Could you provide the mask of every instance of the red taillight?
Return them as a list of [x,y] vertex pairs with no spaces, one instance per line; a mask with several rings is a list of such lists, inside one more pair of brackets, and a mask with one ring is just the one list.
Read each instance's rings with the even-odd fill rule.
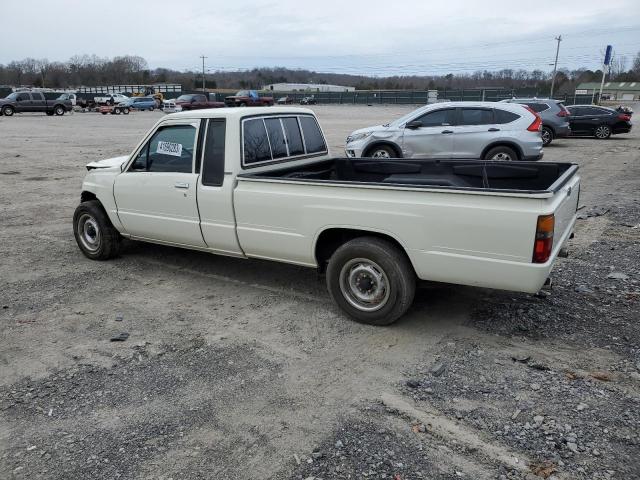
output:
[[568,117],[570,115],[568,111],[563,109],[561,109],[556,115],[560,117]]
[[555,219],[553,214],[538,216],[532,261],[535,263],[546,263],[551,255],[553,245],[554,227]]
[[631,120],[631,116],[628,114],[619,114],[618,117],[619,120],[624,121],[629,121]]
[[532,109],[528,106],[524,105],[522,106],[535,116],[535,120],[533,122],[527,129],[529,131],[536,132],[540,132],[542,129],[542,121],[540,116]]

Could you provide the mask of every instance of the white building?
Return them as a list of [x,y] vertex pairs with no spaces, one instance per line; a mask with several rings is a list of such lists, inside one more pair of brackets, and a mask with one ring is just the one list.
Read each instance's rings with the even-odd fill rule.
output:
[[267,90],[279,92],[308,92],[312,93],[319,92],[347,92],[354,91],[356,87],[323,84],[289,83],[277,83],[263,86],[263,90]]

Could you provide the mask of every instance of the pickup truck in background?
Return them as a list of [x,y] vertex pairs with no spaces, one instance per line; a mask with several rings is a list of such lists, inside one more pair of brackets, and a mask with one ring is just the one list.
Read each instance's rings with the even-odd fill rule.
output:
[[210,101],[206,94],[186,94],[178,97],[175,101],[175,106],[184,111],[189,110],[212,108],[218,108],[225,107],[225,102]]
[[5,98],[0,100],[0,114],[6,116],[11,116],[15,113],[34,112],[43,112],[50,116],[55,115],[61,116],[73,109],[71,101],[60,97],[54,100],[47,100],[43,93],[39,92],[15,92],[10,94]]
[[274,105],[274,101],[273,97],[260,97],[257,91],[253,90],[242,90],[231,96],[227,96],[225,99],[225,104],[230,107],[264,106],[270,106]]
[[411,305],[418,279],[533,293],[537,292],[548,278],[558,252],[570,236],[575,222],[580,186],[577,166],[570,163],[411,159],[378,160],[330,157],[322,131],[311,109],[276,106],[268,111],[259,108],[198,110],[166,116],[151,129],[130,155],[89,163],[72,224],[79,249],[90,259],[104,260],[118,255],[122,237],[242,258],[259,258],[316,268],[325,273],[329,293],[338,306],[359,322],[386,326],[401,317]]

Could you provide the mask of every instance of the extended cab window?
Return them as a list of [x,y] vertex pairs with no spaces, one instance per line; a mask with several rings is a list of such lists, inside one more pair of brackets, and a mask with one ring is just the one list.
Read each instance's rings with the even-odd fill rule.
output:
[[415,120],[416,121],[420,121],[422,123],[422,127],[427,127],[448,126],[454,124],[455,113],[455,109],[439,109],[441,110],[432,111],[425,114]]
[[174,125],[160,128],[147,143],[140,152],[132,165],[130,170],[154,172],[167,172],[192,173],[193,152],[195,141],[196,128],[191,125]]
[[226,123],[224,119],[210,119],[208,125],[204,148],[202,180],[203,185],[212,186],[222,186],[224,177],[225,153],[225,137]]
[[493,110],[489,109],[463,108],[461,111],[461,113],[459,125],[486,125],[494,123],[493,116]]
[[314,117],[307,115],[300,116],[268,117],[247,119],[243,121],[243,166],[305,155],[325,153],[328,149],[319,126]]

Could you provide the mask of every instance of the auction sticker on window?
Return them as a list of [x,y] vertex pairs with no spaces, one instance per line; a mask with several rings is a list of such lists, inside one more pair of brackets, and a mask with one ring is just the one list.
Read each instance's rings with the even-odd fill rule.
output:
[[176,156],[180,157],[182,153],[182,149],[183,145],[179,143],[176,143],[164,141],[159,141],[157,147],[156,153],[167,155]]

